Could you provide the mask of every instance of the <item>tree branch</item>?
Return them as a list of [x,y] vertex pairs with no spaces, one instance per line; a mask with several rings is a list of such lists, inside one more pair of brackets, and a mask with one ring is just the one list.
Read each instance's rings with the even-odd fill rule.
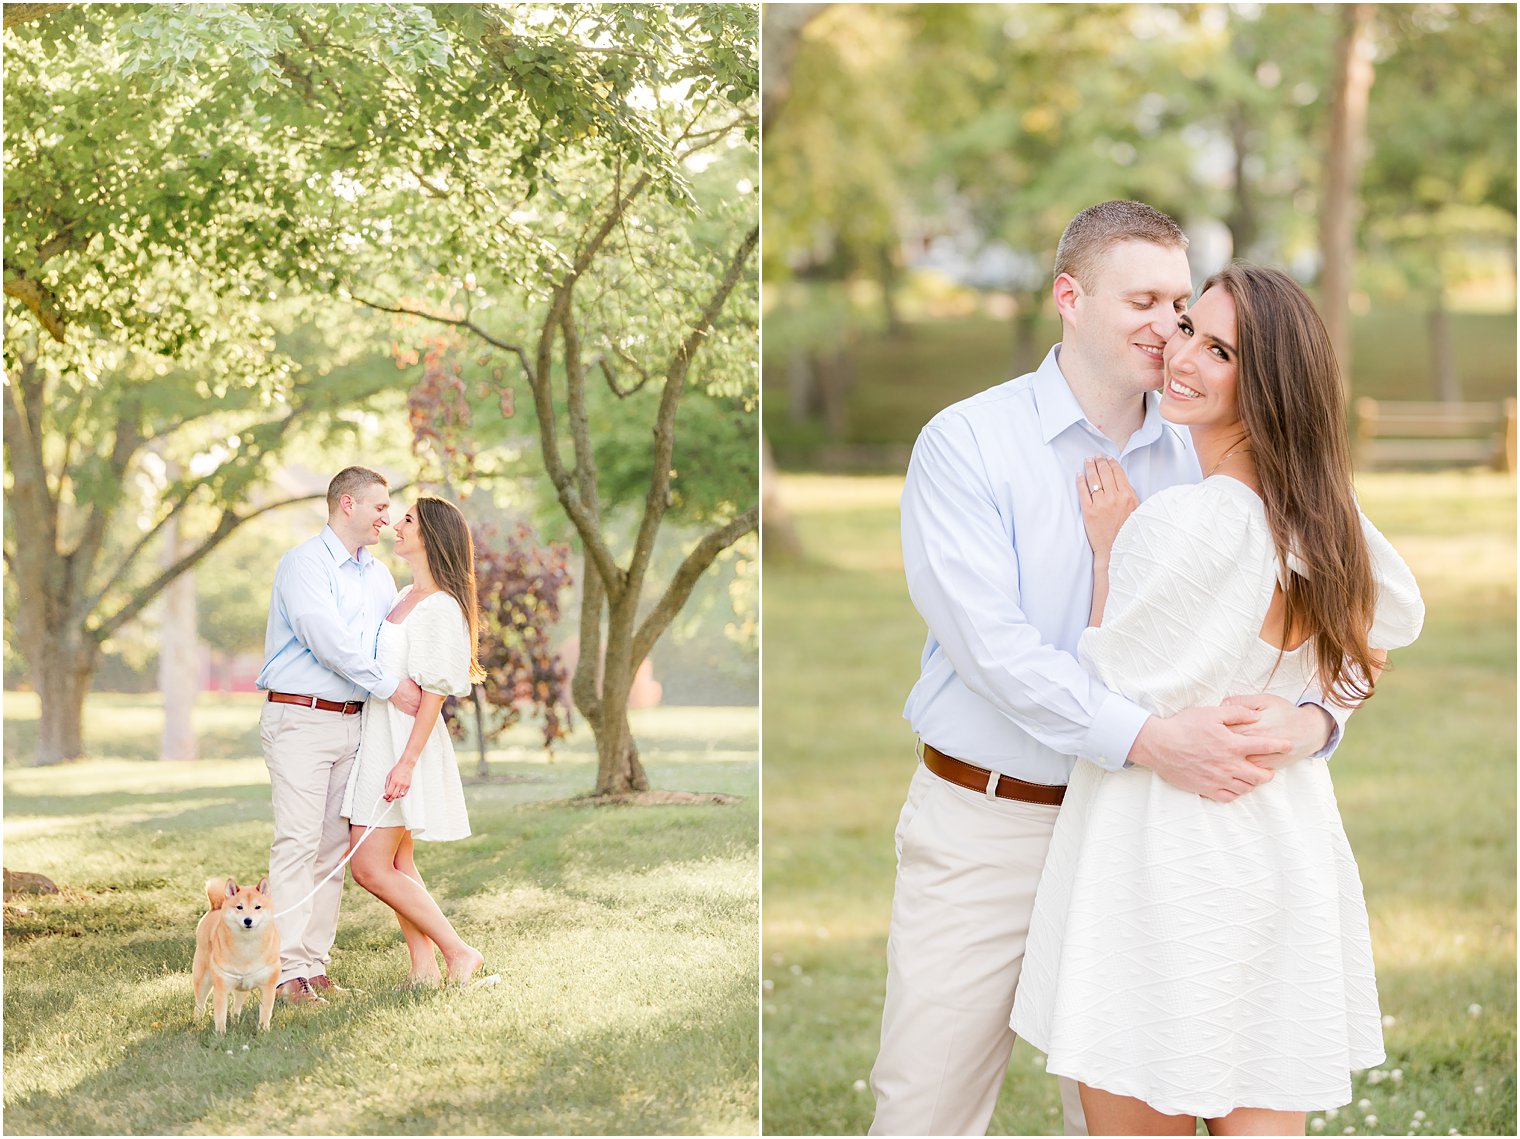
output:
[[561,323],[569,307],[573,279],[557,288],[548,316],[541,328],[537,348],[535,376],[530,379],[540,437],[540,447],[547,473],[556,490],[560,503],[581,537],[588,555],[594,562],[607,591],[614,599],[621,597],[627,575],[616,563],[601,531],[600,520],[592,515],[573,484],[574,476],[565,467],[559,448],[558,431],[553,402],[552,373],[554,339],[561,331]]
[[455,318],[406,307],[389,306],[368,300],[345,289],[349,297],[357,303],[377,311],[420,318],[450,326],[464,328],[494,347],[517,356],[527,378],[532,382],[534,378],[534,370],[524,349],[518,345],[510,344],[497,338],[468,318]]
[[632,589],[639,590],[653,550],[656,535],[669,502],[676,415],[692,359],[705,341],[712,326],[742,276],[744,269],[758,242],[759,231],[756,225],[745,236],[733,253],[727,270],[685,338],[679,346],[666,367],[664,388],[654,430],[655,440],[649,490],[628,573]]
[[[109,501],[97,501],[91,507],[79,540],[72,551],[63,558],[69,597],[81,597],[94,571],[111,520],[115,515],[120,491],[127,470],[146,440],[140,426],[141,407],[133,400],[127,400],[118,415],[108,468],[111,477],[109,484],[118,497]],[[72,616],[71,625],[87,616],[93,607],[82,607]]]
[[102,643],[128,622],[135,618],[178,576],[199,562],[220,544],[239,526],[267,512],[297,503],[317,500],[325,497],[325,492],[280,500],[240,516],[229,508],[224,510],[216,528],[201,544],[164,570],[119,611],[96,627],[87,629],[88,635],[98,643]]
[[686,603],[696,583],[720,553],[746,534],[756,530],[759,522],[759,505],[755,504],[738,517],[706,534],[683,560],[661,597],[639,626],[633,641],[633,668],[643,661],[659,638]]
[[4,3],[3,28],[8,29],[17,24],[44,17],[69,6],[63,3],[8,3]]
[[64,343],[67,322],[59,310],[55,299],[51,293],[39,283],[12,269],[5,275],[3,289],[4,295],[13,297],[21,301],[32,311],[46,332],[58,343]]
[[572,309],[567,309],[560,320],[567,381],[567,408],[576,463],[575,471],[579,496],[591,519],[600,523],[600,508],[597,471],[585,399],[585,371],[581,357],[580,340]]
[[631,387],[625,388],[620,387],[605,357],[598,357],[597,364],[602,372],[611,391],[618,398],[625,398],[637,392],[647,385],[651,377],[649,373],[629,354],[616,345],[611,349],[640,376]]

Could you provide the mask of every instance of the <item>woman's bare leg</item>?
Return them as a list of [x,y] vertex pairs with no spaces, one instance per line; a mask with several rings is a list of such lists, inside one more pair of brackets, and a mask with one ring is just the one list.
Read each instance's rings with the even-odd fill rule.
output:
[[[355,881],[395,911],[399,920],[405,918],[443,954],[450,981],[466,981],[483,963],[483,956],[461,939],[423,885],[397,869],[396,860],[401,841],[406,832],[404,827],[374,828],[376,833],[358,849],[350,864]],[[367,829],[356,825],[353,829],[353,843],[357,845]]]
[[[430,984],[440,983],[442,979],[437,963],[435,944],[416,925],[398,911],[394,911],[406,942],[411,962],[408,982]],[[400,843],[393,863],[396,870],[410,878],[425,889],[425,885],[413,859],[414,844],[410,831],[406,831]]]
[[1291,1112],[1252,1108],[1238,1108],[1223,1117],[1205,1120],[1210,1134],[1216,1136],[1245,1136],[1250,1135],[1283,1136],[1305,1134],[1306,1112]]
[[1124,1136],[1169,1135],[1192,1136],[1196,1133],[1196,1118],[1188,1115],[1165,1115],[1138,1099],[1118,1095],[1082,1084],[1079,1089],[1089,1134],[1093,1136],[1110,1135]]

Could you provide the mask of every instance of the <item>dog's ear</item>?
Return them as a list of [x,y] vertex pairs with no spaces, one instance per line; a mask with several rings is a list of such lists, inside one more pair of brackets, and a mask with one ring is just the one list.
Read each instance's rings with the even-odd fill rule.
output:
[[225,887],[225,897],[230,898],[234,898],[240,889],[234,878],[227,877]]
[[257,892],[263,895],[267,898],[269,895],[269,878],[266,876],[261,878],[256,888]]

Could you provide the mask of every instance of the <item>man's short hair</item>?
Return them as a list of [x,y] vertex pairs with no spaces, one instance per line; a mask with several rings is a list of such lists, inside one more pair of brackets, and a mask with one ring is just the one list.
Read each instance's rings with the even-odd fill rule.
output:
[[1059,242],[1055,262],[1055,275],[1068,274],[1085,287],[1090,287],[1099,260],[1113,247],[1127,241],[1144,241],[1166,248],[1187,249],[1188,238],[1172,218],[1148,205],[1130,200],[1113,200],[1093,205],[1078,213],[1067,226]]
[[335,475],[329,484],[326,494],[327,504],[330,515],[338,512],[342,496],[347,495],[356,497],[363,488],[374,485],[388,487],[388,481],[379,473],[371,469],[360,466],[349,466]]

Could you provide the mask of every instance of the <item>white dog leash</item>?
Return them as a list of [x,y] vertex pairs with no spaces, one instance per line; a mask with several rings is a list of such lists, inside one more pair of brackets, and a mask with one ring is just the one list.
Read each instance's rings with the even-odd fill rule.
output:
[[[272,918],[277,919],[301,907],[328,881],[336,874],[341,873],[357,851],[376,829],[376,824],[368,824],[365,833],[349,850],[339,864],[322,879],[316,883],[310,892],[299,901],[273,914]],[[371,816],[385,798],[383,789],[372,806]],[[392,800],[381,813],[377,822],[388,814],[391,808],[396,804]]]

